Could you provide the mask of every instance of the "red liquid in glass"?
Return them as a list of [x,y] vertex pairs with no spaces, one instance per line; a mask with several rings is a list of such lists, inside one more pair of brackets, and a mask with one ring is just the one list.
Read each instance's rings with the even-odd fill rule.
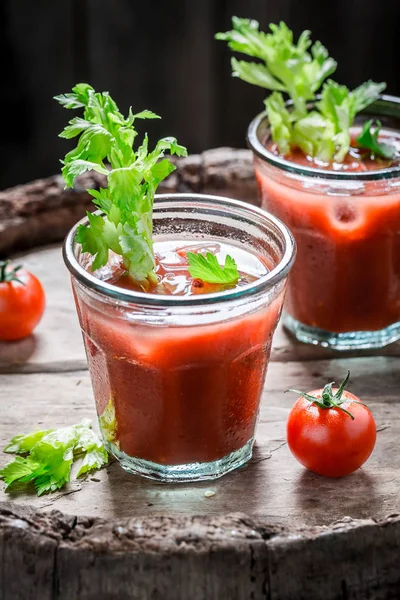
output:
[[[184,316],[176,325],[167,327],[129,322],[104,314],[78,297],[78,311],[85,337],[91,375],[99,417],[103,413],[111,398],[115,411],[117,427],[115,444],[127,455],[166,465],[173,465],[213,461],[241,448],[253,437],[273,334],[280,314],[283,300],[281,294],[272,303],[253,313],[236,317],[233,310],[232,318],[211,323],[185,324]],[[241,275],[239,287],[264,275],[268,270],[264,263],[255,256],[239,248],[222,244],[198,243],[182,246],[182,242],[160,242],[155,244],[155,251],[159,283],[150,292],[179,296],[207,293],[223,290],[221,286],[202,283],[190,277],[185,252],[189,249],[200,253],[210,250],[216,254],[223,265],[226,252],[235,258]],[[133,284],[116,264],[108,281],[120,287],[134,289]]]
[[[288,313],[303,324],[336,333],[380,330],[400,320],[400,191],[382,192],[382,182],[368,181],[363,184],[363,188],[355,195],[345,195],[338,189],[331,195],[317,192],[318,180],[313,179],[314,189],[309,191],[295,181],[283,176],[274,176],[260,162],[256,160],[256,174],[263,206],[282,220],[292,231],[297,243],[297,255],[295,264],[290,276],[287,297]],[[391,165],[386,161],[363,155],[360,150],[353,147],[343,164],[325,164],[314,161],[297,150],[285,158],[297,164],[337,171],[358,172],[380,169]],[[385,133],[386,141],[399,145],[400,135]]]

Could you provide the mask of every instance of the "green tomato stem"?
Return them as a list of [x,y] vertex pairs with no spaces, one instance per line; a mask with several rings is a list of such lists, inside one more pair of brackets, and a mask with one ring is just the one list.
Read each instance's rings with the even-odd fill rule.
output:
[[22,268],[22,265],[19,265],[13,269],[9,270],[8,271],[9,261],[8,260],[0,261],[0,283],[9,283],[13,281],[16,281],[24,286],[26,284],[20,279],[17,276],[18,271]]
[[354,416],[341,405],[347,400],[342,398],[343,394],[350,377],[350,371],[348,371],[347,375],[339,387],[335,394],[333,394],[332,386],[334,382],[325,385],[320,398],[307,393],[305,393],[295,389],[289,389],[285,392],[292,392],[298,394],[306,399],[306,400],[322,409],[328,410],[334,408],[341,410],[353,420],[354,420]]

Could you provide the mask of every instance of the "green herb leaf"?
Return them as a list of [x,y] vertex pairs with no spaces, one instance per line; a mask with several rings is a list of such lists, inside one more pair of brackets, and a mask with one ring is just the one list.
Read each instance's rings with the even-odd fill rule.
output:
[[161,117],[155,113],[149,110],[144,110],[134,115],[132,115],[132,122],[136,119],[161,119]]
[[273,140],[277,145],[281,154],[284,155],[290,151],[290,146],[293,140],[293,135],[292,116],[286,107],[282,94],[278,92],[274,92],[265,100],[265,104],[269,119]]
[[193,278],[202,280],[209,283],[222,284],[235,284],[239,279],[239,274],[235,260],[231,256],[227,255],[225,261],[224,268],[219,264],[216,256],[209,252],[205,256],[199,253],[187,252],[186,254],[189,264],[189,273]]
[[233,57],[231,60],[232,70],[232,76],[237,77],[251,84],[271,90],[276,91],[285,91],[285,86],[272,76],[272,74],[266,66],[260,63],[240,61]]
[[79,429],[76,443],[73,451],[80,451],[85,454],[83,460],[77,475],[78,478],[85,473],[93,470],[100,469],[108,460],[108,454],[101,441],[91,428],[87,427]]
[[21,479],[27,477],[31,476],[32,472],[38,465],[20,456],[17,456],[14,461],[11,462],[3,468],[0,472],[0,476],[6,483],[7,487],[16,481]]
[[[232,57],[233,75],[255,85],[268,89],[274,92],[265,100],[266,109],[270,124],[272,137],[282,155],[287,154],[292,147],[299,147],[303,152],[326,162],[335,161],[342,162],[349,151],[351,140],[350,131],[357,113],[363,110],[377,99],[379,95],[386,87],[385,83],[366,82],[351,92],[346,88],[329,79],[323,86],[321,99],[311,110],[307,104],[316,101],[316,93],[328,76],[334,72],[337,65],[320,42],[311,43],[309,31],[303,31],[296,44],[293,40],[293,32],[282,22],[278,25],[270,24],[270,33],[261,32],[257,21],[233,17],[233,30],[215,35],[217,39],[227,41],[229,46],[233,50],[261,60],[262,62],[239,61]],[[288,110],[281,92],[287,93],[293,103],[293,110]]]
[[56,100],[67,109],[75,109],[85,107],[88,102],[88,96],[90,91],[94,92],[93,88],[88,84],[83,83],[79,83],[72,89],[72,93],[62,94],[55,97]]
[[188,151],[171,136],[158,141],[154,150],[149,152],[147,134],[137,150],[132,147],[138,134],[133,123],[138,119],[155,119],[160,117],[151,111],[145,110],[135,114],[130,110],[127,119],[123,116],[108,92],[98,93],[89,84],[77,84],[70,93],[55,97],[66,109],[84,108],[83,118],[73,118],[60,135],[68,139],[79,136],[76,148],[64,157],[62,172],[67,187],[72,187],[75,177],[93,169],[108,178],[108,187],[100,190],[88,190],[94,199],[94,204],[105,213],[104,217],[97,215],[88,216],[90,225],[78,227],[76,240],[82,244],[82,250],[95,256],[91,269],[96,270],[107,263],[110,250],[121,256],[129,275],[144,286],[156,281],[152,234],[152,214],[155,194],[158,186],[176,167],[168,160],[163,158],[166,151],[179,156],[186,156]]
[[38,431],[25,435],[15,436],[6,447],[5,451],[19,453],[30,453],[26,458],[18,456],[0,471],[0,478],[4,480],[7,487],[16,484],[34,484],[38,495],[61,488],[70,478],[72,463],[77,456],[83,455],[83,461],[78,476],[90,470],[100,468],[107,463],[108,458],[107,453],[99,439],[91,429],[90,421],[84,420],[79,424],[57,430]]
[[44,436],[52,432],[52,429],[41,431],[36,431],[29,434],[21,435],[14,436],[3,450],[7,453],[18,454],[26,454],[30,452],[32,448],[37,442],[41,441]]
[[266,33],[259,31],[259,25],[257,21],[232,17],[233,30],[225,33],[217,33],[216,39],[226,41],[231,49],[262,60],[264,64],[242,61],[232,60],[233,75],[239,77],[248,82],[275,91],[287,92],[293,101],[296,113],[299,117],[306,116],[306,102],[314,99],[315,93],[320,87],[325,79],[336,70],[336,62],[328,56],[328,52],[319,41],[311,45],[310,31],[304,31],[299,38],[296,45],[293,40],[293,33],[283,21],[278,25],[270,24],[271,33]]
[[73,183],[75,178],[83,174],[88,171],[92,171],[93,170],[99,173],[108,176],[108,170],[102,165],[92,162],[80,159],[75,159],[70,162],[64,165],[62,169],[62,175],[66,183],[66,187],[73,187]]
[[84,457],[80,468],[77,474],[77,478],[81,476],[88,472],[99,469],[105,464],[107,463],[108,457],[107,453],[104,448],[99,449],[93,448],[86,452]]
[[352,94],[354,98],[355,104],[354,108],[356,114],[366,108],[378,98],[380,94],[384,91],[386,87],[386,83],[382,82],[378,83],[369,80],[353,90]]
[[[350,130],[354,122],[356,114],[361,110],[365,109],[368,105],[376,100],[386,84],[379,84],[369,81],[350,92],[346,86],[340,85],[330,80],[324,84],[321,96],[321,100],[317,103],[317,107],[326,120],[330,136],[333,128],[333,147],[328,160],[334,159],[338,162],[342,162],[349,150],[351,141]],[[321,156],[317,152],[311,156]]]
[[67,139],[71,139],[75,137],[91,126],[90,121],[77,117],[76,117],[69,121],[69,125],[65,127],[65,129],[60,133],[59,137]]
[[111,443],[116,443],[116,439],[117,425],[115,409],[112,397],[111,397],[107,405],[102,413],[99,418],[99,422],[103,438],[107,441]]
[[[375,155],[387,159],[393,159],[396,154],[396,148],[393,146],[384,142],[379,142],[378,138],[381,127],[381,122],[376,120],[375,124],[372,119],[364,123],[362,131],[356,140],[360,147],[370,150]],[[374,126],[374,131],[371,130]]]
[[358,111],[365,108],[368,104],[376,100],[385,85],[368,82],[350,92],[346,86],[338,84],[332,80],[328,80],[323,87],[320,101],[316,103],[317,110],[312,111],[305,117],[297,121],[293,127],[292,143],[300,148],[306,154],[329,163],[333,159],[338,162],[342,162],[349,151],[351,140],[350,130],[354,122],[355,117]]
[[305,117],[301,119],[294,124],[292,142],[302,150],[305,154],[313,157],[317,156],[324,161],[329,162],[334,152],[335,147],[333,138],[335,133],[334,127],[331,122],[316,111],[312,111]]

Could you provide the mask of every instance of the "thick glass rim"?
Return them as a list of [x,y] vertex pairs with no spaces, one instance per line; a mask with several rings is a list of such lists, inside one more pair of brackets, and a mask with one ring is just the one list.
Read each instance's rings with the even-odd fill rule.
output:
[[[252,296],[270,289],[282,280],[289,272],[294,262],[296,251],[296,245],[290,230],[277,218],[262,209],[241,201],[219,196],[198,194],[176,193],[178,194],[160,194],[155,196],[154,210],[171,207],[171,202],[176,201],[187,205],[199,203],[205,203],[212,207],[225,208],[229,215],[229,209],[242,210],[258,219],[266,221],[282,236],[284,243],[284,250],[282,258],[275,268],[255,281],[242,287],[220,292],[190,296],[177,296],[157,295],[129,290],[107,283],[95,277],[84,269],[79,263],[74,253],[76,232],[79,225],[88,223],[88,217],[83,218],[70,230],[63,244],[63,259],[70,273],[84,286],[104,296],[116,300],[141,305],[149,305],[161,307],[186,306],[198,306],[240,299],[248,296]],[[94,213],[102,215],[100,210]]]
[[[301,166],[273,153],[266,148],[262,141],[262,132],[264,132],[268,123],[268,117],[264,110],[252,120],[248,128],[247,135],[247,142],[248,146],[258,157],[272,165],[284,171],[298,175],[316,178],[347,181],[374,180],[392,179],[400,176],[400,165],[395,167],[389,167],[384,169],[353,173],[333,171],[329,171],[322,169],[305,166]],[[381,115],[391,116],[400,118],[400,98],[389,95],[381,95],[377,101],[372,104],[360,114],[365,113],[369,114],[378,109]],[[290,106],[292,102],[286,103]]]

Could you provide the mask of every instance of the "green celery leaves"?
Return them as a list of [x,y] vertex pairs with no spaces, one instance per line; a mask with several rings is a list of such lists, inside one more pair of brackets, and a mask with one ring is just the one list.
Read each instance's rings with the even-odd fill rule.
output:
[[90,421],[85,419],[79,424],[57,430],[38,431],[25,435],[16,435],[5,448],[5,452],[13,453],[27,456],[18,456],[0,471],[0,478],[4,480],[7,487],[17,484],[34,484],[38,497],[44,493],[55,491],[70,481],[71,467],[76,457],[84,457],[78,473],[78,477],[91,470],[99,469],[108,462],[108,455],[102,443],[96,434],[92,431]]
[[293,116],[286,107],[282,94],[274,92],[264,101],[269,119],[273,139],[278,146],[279,150],[282,155],[289,153],[293,138],[293,130],[292,126],[293,120]]
[[250,83],[278,92],[287,92],[293,101],[296,113],[299,117],[306,116],[306,102],[314,99],[315,93],[327,77],[335,71],[336,63],[328,54],[327,50],[318,42],[311,44],[309,31],[304,31],[295,45],[292,32],[283,21],[278,25],[270,24],[270,33],[259,32],[259,25],[257,21],[232,17],[233,30],[225,33],[216,34],[216,39],[227,41],[230,48],[235,51],[260,59],[262,63],[232,60],[233,75],[241,78]]
[[144,287],[156,280],[152,235],[152,214],[155,194],[158,186],[176,167],[167,159],[163,159],[165,152],[179,156],[187,156],[186,148],[178,144],[175,138],[169,137],[159,140],[154,150],[149,152],[147,135],[136,151],[133,147],[137,134],[134,124],[137,119],[157,119],[161,117],[146,109],[136,114],[130,109],[128,117],[124,118],[108,92],[98,93],[88,84],[77,84],[70,93],[57,96],[56,100],[67,109],[83,109],[83,117],[74,117],[59,136],[68,139],[78,137],[77,147],[66,155],[63,162],[62,173],[67,187],[72,187],[76,177],[88,171],[93,170],[107,177],[109,188],[87,191],[93,196],[95,205],[105,213],[105,218],[88,214],[89,226],[79,226],[76,238],[83,250],[95,256],[92,267],[95,271],[107,263],[110,250],[121,256],[129,275]]
[[[306,154],[326,162],[335,161],[342,162],[349,151],[351,141],[350,132],[355,116],[375,101],[387,84],[368,81],[352,91],[331,80],[325,81],[336,69],[337,63],[329,56],[325,47],[318,41],[312,44],[309,31],[304,31],[295,44],[292,32],[283,21],[278,25],[271,24],[269,33],[259,32],[259,25],[257,21],[232,17],[233,29],[225,33],[218,33],[215,38],[226,41],[232,50],[257,59],[261,62],[232,60],[233,76],[239,77],[247,82],[271,90],[271,94],[265,101],[266,110],[270,122],[272,138],[282,155],[288,154],[292,148],[298,147]],[[282,94],[286,93],[293,104],[289,110]],[[317,102],[316,94],[323,84],[321,99]],[[315,105],[310,108],[310,102]]]
[[293,128],[293,136],[292,141],[293,145],[300,147],[303,152],[326,162],[332,161],[343,162],[350,148],[351,142],[351,128],[357,113],[376,100],[387,84],[377,84],[371,81],[366,83],[351,91],[346,86],[338,84],[332,80],[327,80],[322,89],[321,98],[315,105],[316,110],[311,111],[307,116],[295,122]]

